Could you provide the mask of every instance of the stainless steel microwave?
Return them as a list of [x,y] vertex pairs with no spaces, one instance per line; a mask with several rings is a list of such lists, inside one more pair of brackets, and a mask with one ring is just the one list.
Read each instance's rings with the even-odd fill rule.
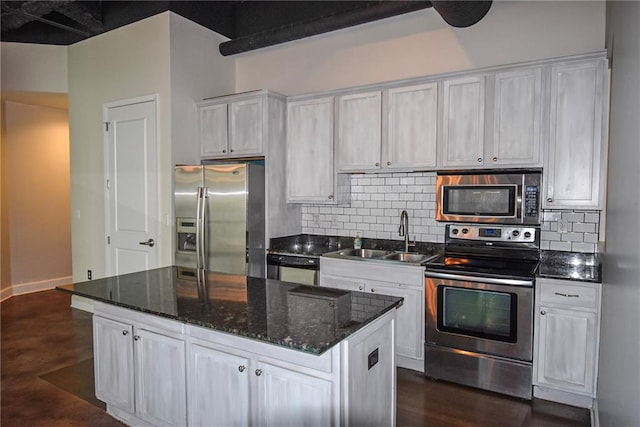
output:
[[436,197],[437,205],[436,220],[446,222],[459,222],[540,225],[540,202],[542,174],[540,170],[506,170],[500,171],[442,172],[437,174],[436,187]]

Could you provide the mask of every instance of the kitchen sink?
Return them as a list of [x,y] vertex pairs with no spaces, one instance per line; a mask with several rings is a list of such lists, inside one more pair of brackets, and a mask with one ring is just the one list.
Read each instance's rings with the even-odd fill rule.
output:
[[395,252],[397,253],[393,253],[386,255],[382,256],[382,259],[389,260],[405,262],[414,263],[421,263],[428,258],[426,255],[415,253],[399,252]]
[[393,252],[383,250],[371,249],[347,249],[332,253],[337,256],[343,256],[363,258],[379,258],[392,253]]
[[431,258],[427,255],[418,253],[401,252],[377,249],[344,249],[338,251],[327,253],[322,256],[333,258],[358,259],[370,261],[383,262],[397,262],[413,264],[421,264]]

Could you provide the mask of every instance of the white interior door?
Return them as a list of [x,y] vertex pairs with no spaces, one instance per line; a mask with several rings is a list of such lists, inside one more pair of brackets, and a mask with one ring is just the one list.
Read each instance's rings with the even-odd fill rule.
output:
[[108,210],[107,227],[107,275],[116,275],[145,270],[158,267],[158,207],[157,124],[156,101],[153,99],[142,102],[106,106],[105,110],[107,126],[107,171],[106,194]]

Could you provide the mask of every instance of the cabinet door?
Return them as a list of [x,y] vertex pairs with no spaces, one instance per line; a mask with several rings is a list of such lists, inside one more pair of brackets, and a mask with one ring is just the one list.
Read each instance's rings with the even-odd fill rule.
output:
[[497,165],[541,166],[541,144],[540,140],[542,111],[542,71],[540,67],[528,69],[499,73],[495,77],[494,102],[494,128],[491,155],[490,164]]
[[539,318],[540,331],[539,336],[537,376],[537,384],[546,385],[563,390],[584,393],[592,395],[593,391],[596,348],[596,314],[592,312],[585,312],[546,307],[540,307]]
[[186,364],[184,340],[142,329],[134,329],[136,395],[136,412],[139,417],[155,425],[185,426],[186,422],[186,377],[185,368]]
[[334,199],[335,184],[334,161],[334,102],[332,97],[325,98],[290,102],[287,107],[287,193],[287,202],[331,203]]
[[380,168],[381,143],[381,118],[382,112],[381,91],[369,92],[338,97],[338,124],[337,157],[338,171],[343,172],[369,170],[376,170]]
[[263,152],[263,136],[264,132],[263,107],[263,97],[231,102],[230,105],[230,138],[229,142],[230,148],[230,154],[233,156],[246,155],[261,155]]
[[432,168],[436,166],[437,97],[437,82],[422,85],[389,89],[386,93],[386,136],[382,156],[382,166],[389,169],[426,168]]
[[472,167],[484,165],[483,151],[484,147],[484,115],[485,85],[484,76],[474,76],[451,80],[445,80],[443,84],[443,121],[441,155],[441,167],[452,167],[467,166]]
[[134,372],[133,343],[132,339],[133,329],[132,325],[103,318],[98,316],[93,316],[93,323],[95,392],[97,398],[126,412],[133,413],[134,409]]
[[248,358],[210,347],[191,343],[189,359],[189,424],[195,426],[245,426],[249,424],[249,404],[250,400],[249,391],[250,367]]
[[421,315],[421,307],[423,300],[420,292],[416,289],[411,288],[406,285],[396,285],[370,282],[367,288],[369,292],[395,296],[404,298],[402,306],[397,309],[396,326],[396,354],[416,359],[422,359],[424,348],[424,316]]
[[284,424],[299,426],[327,426],[332,425],[332,417],[334,413],[331,382],[326,380],[258,361],[252,374],[255,381],[251,384],[255,387],[256,405],[255,420],[258,426],[279,426]]
[[591,61],[574,64],[557,65],[552,67],[551,84],[550,129],[548,154],[545,167],[546,187],[546,196],[543,205],[548,208],[601,208],[600,186],[604,184],[602,147],[603,137],[605,79],[604,61]]
[[228,155],[228,106],[225,102],[221,104],[198,106],[199,114],[199,126],[200,138],[201,156],[205,157],[210,156],[224,156]]

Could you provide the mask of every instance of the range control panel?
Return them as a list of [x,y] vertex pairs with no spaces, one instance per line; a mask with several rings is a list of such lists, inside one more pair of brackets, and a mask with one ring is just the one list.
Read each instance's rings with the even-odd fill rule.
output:
[[447,225],[447,237],[450,239],[503,242],[510,242],[533,243],[536,241],[536,234],[539,230],[534,227],[522,227],[483,225]]

